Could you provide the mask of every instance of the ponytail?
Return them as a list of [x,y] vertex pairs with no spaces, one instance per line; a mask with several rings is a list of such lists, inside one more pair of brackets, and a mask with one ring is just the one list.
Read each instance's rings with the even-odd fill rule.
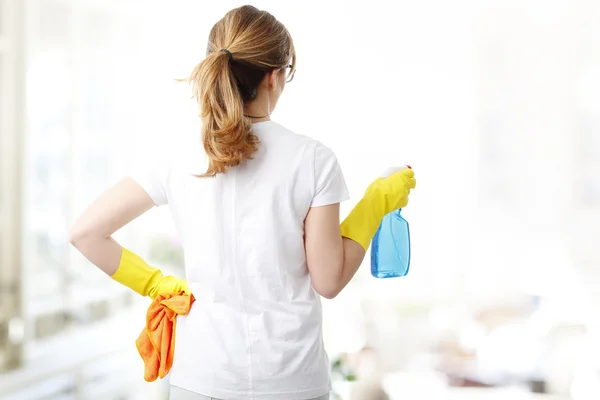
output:
[[259,86],[266,74],[276,69],[285,70],[290,66],[289,73],[293,76],[296,57],[292,39],[287,29],[268,12],[247,5],[229,11],[223,18],[214,25],[210,32],[206,58],[194,68],[189,79],[194,96],[198,102],[202,123],[201,134],[203,146],[209,162],[207,171],[199,177],[213,177],[252,158],[258,149],[259,139],[251,133],[252,126],[250,118],[244,116],[245,105],[249,104],[257,98]]
[[215,51],[194,68],[190,77],[193,93],[199,104],[202,127],[201,134],[203,146],[209,161],[208,170],[199,177],[213,177],[218,174],[227,172],[229,168],[237,166],[243,161],[251,158],[258,149],[259,139],[251,133],[251,121],[244,116],[244,102],[231,67],[228,53],[221,51]]

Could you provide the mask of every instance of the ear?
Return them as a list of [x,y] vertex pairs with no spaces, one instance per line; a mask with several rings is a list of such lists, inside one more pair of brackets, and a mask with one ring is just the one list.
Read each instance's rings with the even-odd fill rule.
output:
[[274,91],[277,89],[278,85],[278,81],[280,69],[274,69],[266,75],[265,80],[267,84],[267,89],[270,91]]

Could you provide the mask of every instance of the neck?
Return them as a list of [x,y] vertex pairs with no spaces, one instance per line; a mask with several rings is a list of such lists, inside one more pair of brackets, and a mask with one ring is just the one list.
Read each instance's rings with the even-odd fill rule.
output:
[[264,92],[262,93],[259,92],[259,94],[256,99],[249,103],[245,105],[244,110],[244,115],[250,118],[253,123],[257,122],[270,121],[270,115],[272,110],[270,108],[270,99],[266,96]]
[[245,113],[245,116],[249,118],[250,118],[251,122],[254,123],[260,122],[269,121],[271,120],[270,116],[264,116],[254,115],[249,113]]

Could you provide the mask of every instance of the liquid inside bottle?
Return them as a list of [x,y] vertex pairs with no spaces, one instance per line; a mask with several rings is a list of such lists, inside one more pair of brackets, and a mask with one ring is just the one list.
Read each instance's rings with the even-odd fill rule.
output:
[[401,209],[390,213],[385,216],[381,224],[372,241],[371,254],[371,274],[377,278],[387,278],[400,277],[404,276],[408,273],[410,265],[410,235],[408,222],[400,215]]

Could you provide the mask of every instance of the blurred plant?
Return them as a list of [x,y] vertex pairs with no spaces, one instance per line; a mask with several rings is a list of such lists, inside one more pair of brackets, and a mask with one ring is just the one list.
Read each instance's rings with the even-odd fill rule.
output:
[[[334,358],[332,363],[332,367],[331,374],[333,380],[341,381],[346,382],[354,382],[358,379],[355,374],[347,364],[347,353],[343,353]],[[343,400],[343,397],[340,393],[336,392],[335,385],[331,393],[331,398],[334,400]]]
[[332,364],[332,377],[337,377],[339,380],[352,382],[358,380],[355,374],[347,364],[346,361],[346,354],[344,353],[339,356],[335,358]]

